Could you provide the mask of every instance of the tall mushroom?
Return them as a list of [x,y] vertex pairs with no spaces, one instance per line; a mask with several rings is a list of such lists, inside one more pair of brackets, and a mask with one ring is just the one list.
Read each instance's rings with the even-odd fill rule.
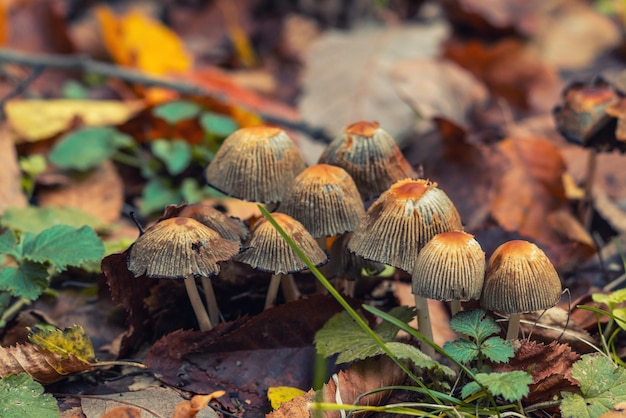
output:
[[[244,251],[233,258],[233,260],[245,263],[256,269],[272,273],[270,284],[266,298],[265,309],[274,306],[278,288],[282,282],[285,285],[291,283],[282,278],[306,269],[306,265],[293,250],[286,241],[267,219],[261,219],[254,225],[244,247]],[[296,243],[301,250],[306,254],[314,265],[319,266],[327,262],[327,256],[303,225],[288,215],[276,212],[271,215],[276,221]],[[291,292],[294,289],[283,289]]]
[[559,300],[562,290],[561,282],[556,270],[544,252],[534,244],[523,240],[513,240],[500,245],[490,257],[481,295],[481,306],[485,309],[498,311],[510,314],[507,336],[508,340],[516,339],[519,333],[520,313],[530,312],[547,309],[555,305]]
[[342,135],[333,140],[325,149],[319,159],[319,163],[325,163],[341,167],[347,171],[354,180],[363,200],[377,197],[397,181],[408,178],[418,178],[418,174],[406,160],[393,137],[381,128],[378,122],[359,121],[346,127]]
[[240,242],[225,240],[216,232],[191,218],[173,217],[157,223],[145,231],[131,246],[127,263],[129,270],[137,277],[143,275],[152,278],[184,279],[187,292],[201,330],[206,331],[213,325],[203,305],[195,283],[195,277],[211,277],[217,275],[220,269],[218,262],[227,260],[240,252]]
[[[462,229],[460,216],[453,203],[443,191],[437,188],[437,184],[426,180],[417,180],[405,179],[395,183],[372,204],[348,244],[349,250],[367,259],[397,267],[410,273],[414,271],[417,255],[427,242],[438,233]],[[415,297],[419,329],[426,338],[433,340],[432,328],[428,314],[427,299],[416,294]],[[424,345],[423,352],[434,357],[434,351],[429,345]]]

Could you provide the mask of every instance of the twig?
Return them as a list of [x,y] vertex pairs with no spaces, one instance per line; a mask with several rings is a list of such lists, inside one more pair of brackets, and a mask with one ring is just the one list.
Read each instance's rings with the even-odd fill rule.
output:
[[3,108],[6,102],[12,98],[22,94],[42,73],[45,67],[41,65],[35,65],[30,74],[16,84],[12,91],[10,92],[1,99],[0,100],[0,108]]
[[[7,49],[0,49],[0,63],[10,63],[45,69],[50,68],[74,70],[86,73],[92,73],[111,78],[116,78],[127,82],[145,86],[166,88],[180,93],[184,95],[196,95],[213,97],[222,101],[227,101],[223,96],[208,91],[200,86],[177,80],[175,81],[149,75],[139,71],[93,60],[83,55],[33,54]],[[313,138],[329,142],[332,138],[321,128],[312,126],[303,121],[295,121],[284,119],[280,117],[253,110],[257,114],[265,121],[307,134]]]

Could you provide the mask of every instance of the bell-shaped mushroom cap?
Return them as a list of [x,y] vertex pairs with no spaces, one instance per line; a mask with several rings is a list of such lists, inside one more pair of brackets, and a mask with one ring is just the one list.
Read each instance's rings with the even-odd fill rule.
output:
[[499,311],[505,313],[523,313],[546,309],[555,305],[559,300],[562,289],[560,280],[557,272],[545,253],[534,244],[523,240],[513,240],[503,244],[496,249],[490,258],[483,286],[481,298],[481,306],[486,309]]
[[248,234],[248,229],[244,223],[237,218],[230,217],[218,210],[210,206],[199,204],[192,204],[184,207],[178,214],[179,217],[186,217],[191,218],[197,221],[219,233],[225,239],[233,241],[241,241],[245,240]]
[[364,206],[354,181],[346,171],[340,167],[324,164],[317,164],[307,168],[296,177],[285,194],[281,203],[280,210],[301,222],[314,238],[338,235],[355,229],[365,214]]
[[[306,264],[299,257],[289,246],[287,242],[267,219],[263,218],[253,227],[247,241],[244,246],[245,250],[232,259],[247,264],[257,269],[275,274],[288,274],[298,272],[307,268]],[[314,239],[301,223],[286,214],[274,212],[272,216],[311,261],[314,265],[319,266],[327,261],[327,256]]]
[[230,196],[245,200],[264,203],[275,203],[280,202],[285,191],[293,180],[306,166],[302,156],[296,145],[284,131],[278,128],[263,126],[238,129],[225,140],[206,170],[206,179],[210,185]]
[[461,231],[450,231],[435,235],[422,249],[418,254],[412,274],[412,290],[414,294],[431,299],[447,301],[452,300],[466,301],[472,299],[480,299],[485,273],[485,254],[480,245],[471,234]]
[[390,187],[396,181],[407,178],[417,178],[418,174],[411,166],[403,155],[396,142],[387,132],[380,128],[378,122],[359,121],[346,127],[342,135],[332,141],[326,148],[319,159],[319,163],[326,163],[344,168],[354,180],[361,195],[364,200],[378,196]]
[[144,274],[148,277],[161,278],[184,278],[191,275],[205,277],[210,277],[219,273],[219,267],[218,262],[228,260],[240,252],[240,246],[238,242],[226,240],[213,230],[191,218],[175,217],[157,223],[150,228],[136,240],[130,249],[128,261],[128,269],[137,277]]
[[462,229],[460,215],[447,195],[433,183],[426,180],[413,180],[407,179],[396,182],[371,205],[348,245],[349,250],[367,259],[396,267],[412,273],[417,254],[430,239],[438,233]]
[[348,232],[337,237],[332,244],[329,253],[329,263],[321,268],[324,275],[328,278],[340,278],[352,281],[361,278],[363,269],[369,270],[373,275],[382,272],[385,267],[384,265],[370,260],[367,260],[349,251],[347,245],[352,236],[352,232]]

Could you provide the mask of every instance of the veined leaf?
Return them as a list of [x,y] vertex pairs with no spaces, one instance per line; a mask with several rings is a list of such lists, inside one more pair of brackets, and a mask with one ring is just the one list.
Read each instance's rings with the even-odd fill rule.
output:
[[458,340],[444,343],[443,350],[454,359],[459,362],[465,364],[477,359],[480,353],[479,347],[474,342],[460,339],[456,339]]
[[489,336],[500,332],[500,328],[494,320],[490,317],[485,317],[485,312],[481,310],[474,310],[470,311],[463,311],[454,316],[451,320],[450,323],[451,328],[455,331],[473,338],[479,342],[479,343]]
[[179,174],[187,168],[191,160],[191,150],[189,144],[182,139],[172,140],[159,139],[152,142],[151,147],[153,154],[163,161],[168,171],[171,175],[175,175]]
[[5,417],[51,418],[60,416],[59,409],[55,398],[50,394],[45,394],[42,386],[29,377],[26,373],[21,373],[16,375],[11,375],[4,378],[0,379],[0,416]]
[[463,387],[461,395],[464,399],[481,390],[478,382],[484,386],[495,396],[502,396],[506,401],[513,402],[520,400],[529,393],[529,386],[532,382],[532,377],[528,373],[521,371],[514,371],[502,373],[477,373],[475,376],[477,381],[471,382]]
[[0,270],[0,290],[9,292],[14,296],[24,298],[30,300],[36,300],[42,292],[48,287],[48,279],[49,275],[47,267],[41,263],[25,261],[16,267],[5,267]]
[[488,359],[493,362],[498,363],[506,362],[515,355],[514,350],[510,341],[503,339],[499,337],[491,337],[486,340],[480,345],[480,352]]
[[[417,348],[408,344],[397,342],[390,342],[386,344],[395,356],[401,359],[410,360],[415,366],[419,368],[436,369],[440,370],[445,374],[449,376],[453,376],[456,374],[452,369],[437,362]],[[382,348],[379,354],[383,354]]]
[[78,229],[65,225],[57,225],[43,231],[37,235],[29,234],[24,234],[24,250],[25,257],[33,261],[42,263],[49,262],[59,270],[63,270],[68,266],[79,266],[84,263],[101,259],[104,254],[104,245],[93,229],[87,226],[84,226]]
[[87,225],[97,229],[103,224],[95,217],[74,208],[51,207],[35,207],[31,206],[24,208],[8,208],[4,213],[0,221],[0,225],[16,230],[24,232],[38,233],[53,226],[61,224],[76,227],[76,228]]
[[33,343],[49,351],[60,355],[64,359],[68,358],[70,355],[74,355],[77,359],[85,363],[91,363],[95,361],[95,356],[93,346],[91,340],[85,333],[84,329],[79,325],[76,325],[62,330],[58,329],[49,329],[37,327],[29,332],[29,340]]
[[0,235],[0,254],[7,254],[12,256],[16,259],[21,258],[21,254],[17,251],[16,252],[16,247],[17,241],[12,230],[8,230],[1,234]]
[[[391,323],[387,321],[383,321],[374,328],[375,332],[380,335],[383,340],[387,341],[391,341],[397,334],[399,330],[396,326]],[[392,316],[406,323],[410,322],[414,318],[416,314],[414,307],[404,306],[399,306],[390,310],[388,313]]]

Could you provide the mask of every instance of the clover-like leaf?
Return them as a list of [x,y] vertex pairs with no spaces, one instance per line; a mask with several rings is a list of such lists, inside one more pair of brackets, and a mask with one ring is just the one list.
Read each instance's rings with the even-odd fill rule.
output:
[[489,336],[500,332],[500,328],[493,318],[489,317],[485,317],[485,312],[481,310],[474,310],[470,311],[463,311],[455,315],[450,322],[450,327],[455,331],[473,338],[480,343]]
[[169,124],[172,125],[184,120],[194,119],[199,114],[201,110],[200,106],[192,102],[184,100],[176,100],[158,106],[153,109],[153,115],[164,120]]
[[491,337],[485,340],[480,346],[480,351],[486,358],[495,363],[499,363],[506,362],[515,355],[511,342],[496,336],[497,337]]
[[522,371],[511,371],[513,372],[495,373],[478,373],[475,375],[476,381],[471,382],[464,386],[461,392],[461,397],[466,398],[481,390],[479,383],[486,387],[494,396],[502,396],[506,401],[513,402],[520,400],[529,393],[529,386],[532,382],[532,378],[530,374]]
[[48,279],[49,275],[47,267],[40,263],[26,261],[21,263],[16,267],[5,267],[0,270],[0,290],[9,292],[14,296],[30,300],[36,300],[48,286]]
[[581,394],[565,393],[560,407],[563,416],[578,418],[597,417],[613,409],[614,404],[626,402],[626,368],[615,365],[609,358],[600,354],[589,354],[582,356],[581,360],[577,361],[572,367],[571,375],[579,382]]
[[25,373],[21,373],[16,375],[11,375],[0,379],[0,416],[5,417],[51,418],[60,416],[59,409],[55,398],[50,394],[45,394],[43,386],[35,381]]
[[100,260],[104,254],[104,246],[101,240],[92,228],[85,226],[77,229],[73,227],[65,225],[57,225],[43,231],[37,235],[26,233],[23,237],[23,247],[24,257],[32,261],[42,263],[49,262],[59,270],[63,270],[68,266],[79,266],[84,263],[96,260]]
[[457,339],[458,340],[446,342],[443,347],[443,350],[455,360],[461,363],[468,363],[478,358],[480,354],[480,350],[476,343],[467,340]]
[[154,155],[164,162],[168,172],[172,175],[178,175],[187,168],[191,160],[191,150],[189,144],[185,141],[181,139],[167,140],[163,139],[159,139],[151,142],[151,148]]
[[203,112],[200,118],[200,124],[205,132],[222,137],[225,137],[233,133],[239,127],[236,121],[229,117],[209,112]]

